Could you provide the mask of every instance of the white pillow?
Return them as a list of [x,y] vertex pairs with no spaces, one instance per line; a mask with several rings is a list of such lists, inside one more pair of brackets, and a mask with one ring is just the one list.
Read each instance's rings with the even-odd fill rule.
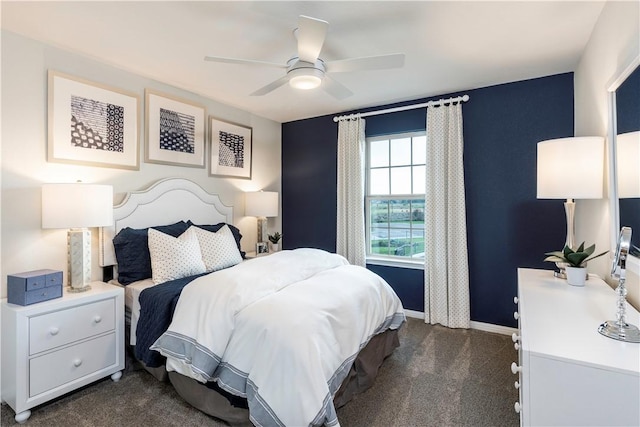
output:
[[206,271],[196,234],[190,226],[183,234],[176,238],[152,228],[148,230],[148,242],[152,271],[152,279],[156,284],[193,275],[204,273]]
[[202,256],[207,272],[215,271],[236,265],[242,262],[242,257],[238,248],[232,232],[228,226],[226,224],[216,232],[212,232],[192,225],[189,229],[194,229],[199,243]]

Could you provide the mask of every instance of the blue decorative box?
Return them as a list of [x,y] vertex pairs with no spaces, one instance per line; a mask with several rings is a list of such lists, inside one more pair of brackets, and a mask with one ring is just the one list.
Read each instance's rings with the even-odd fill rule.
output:
[[9,303],[21,305],[28,305],[61,297],[62,295],[62,271],[44,269],[10,275],[7,276],[7,295]]

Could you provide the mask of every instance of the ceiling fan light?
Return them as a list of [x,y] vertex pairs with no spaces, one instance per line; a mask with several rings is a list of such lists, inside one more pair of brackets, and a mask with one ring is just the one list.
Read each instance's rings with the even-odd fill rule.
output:
[[316,76],[310,75],[311,76],[306,76],[295,76],[291,78],[289,82],[292,87],[297,89],[306,90],[317,88],[321,83],[321,79]]
[[313,89],[319,87],[322,81],[322,77],[323,75],[322,71],[315,69],[308,69],[295,69],[290,72],[290,76],[289,83],[291,87],[298,89],[304,90],[308,90]]

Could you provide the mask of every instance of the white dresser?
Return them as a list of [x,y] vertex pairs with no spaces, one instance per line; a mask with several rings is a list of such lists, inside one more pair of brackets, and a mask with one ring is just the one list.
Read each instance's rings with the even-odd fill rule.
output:
[[95,281],[91,290],[81,293],[68,293],[66,288],[61,298],[26,306],[9,304],[6,299],[2,299],[2,397],[16,413],[16,421],[21,423],[29,419],[31,408],[109,375],[116,381],[121,377],[121,372],[124,368],[124,292],[122,288]]
[[[615,319],[616,293],[604,281],[591,277],[583,288],[567,285],[566,280],[554,278],[552,272],[547,270],[518,269],[518,296],[515,301],[518,306],[515,316],[519,321],[519,334],[513,337],[519,352],[519,362],[512,364],[512,371],[520,376],[516,385],[520,393],[520,401],[515,405],[520,414],[521,426],[640,426],[640,344],[620,342],[603,336],[596,330],[603,321]],[[627,304],[627,321],[638,326],[640,317],[636,310]]]

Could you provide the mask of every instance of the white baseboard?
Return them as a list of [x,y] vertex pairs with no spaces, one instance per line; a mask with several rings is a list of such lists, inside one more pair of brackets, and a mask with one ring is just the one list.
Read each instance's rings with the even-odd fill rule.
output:
[[406,317],[416,318],[419,319],[424,320],[424,313],[422,312],[411,310],[404,309]]
[[517,329],[515,328],[498,325],[475,321],[471,321],[470,325],[472,329],[495,333],[506,335],[512,335],[513,333],[517,333]]
[[[511,335],[518,330],[515,328],[475,321],[470,321],[470,328],[487,332],[496,333],[506,335]],[[419,319],[424,320],[424,313],[419,311],[409,310],[405,309],[405,313],[407,317]]]

